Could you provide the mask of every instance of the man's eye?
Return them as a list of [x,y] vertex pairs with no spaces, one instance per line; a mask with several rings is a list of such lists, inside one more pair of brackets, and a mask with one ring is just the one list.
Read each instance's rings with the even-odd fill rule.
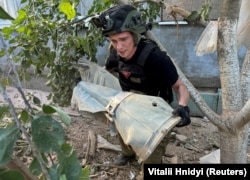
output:
[[121,41],[126,41],[128,39],[126,38],[122,38]]

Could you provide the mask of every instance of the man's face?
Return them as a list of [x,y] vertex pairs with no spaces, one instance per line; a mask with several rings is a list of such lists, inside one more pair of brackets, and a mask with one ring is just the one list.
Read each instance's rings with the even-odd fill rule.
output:
[[136,46],[135,46],[132,34],[130,32],[126,31],[127,32],[116,33],[118,34],[109,35],[109,38],[111,42],[111,44],[116,50],[119,56],[120,56],[125,59],[129,60],[134,54],[136,50]]

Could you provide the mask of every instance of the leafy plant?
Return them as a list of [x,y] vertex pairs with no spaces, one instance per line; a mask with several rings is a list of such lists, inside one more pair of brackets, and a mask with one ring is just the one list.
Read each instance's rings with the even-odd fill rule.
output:
[[[88,171],[86,174],[86,169],[82,169],[75,151],[72,146],[65,141],[65,134],[63,125],[70,126],[71,118],[65,113],[57,107],[50,105],[41,105],[39,99],[34,96],[32,99],[33,107],[30,102],[26,99],[24,94],[20,88],[18,88],[26,105],[27,109],[23,109],[17,113],[13,104],[2,86],[0,85],[1,92],[9,105],[9,109],[12,115],[12,121],[0,129],[0,142],[1,146],[0,153],[0,166],[4,166],[11,160],[15,146],[20,138],[24,136],[26,141],[32,152],[33,160],[30,166],[30,171],[33,175],[43,177],[46,179],[53,179],[57,180],[62,178],[67,179],[78,180],[82,178],[88,179]],[[1,167],[0,172],[1,177],[12,179],[23,179],[20,173]],[[0,110],[4,110],[6,113],[6,106],[1,106]],[[51,159],[52,155],[57,158]],[[5,113],[1,113],[3,118]],[[30,124],[30,128],[25,125]]]
[[64,0],[44,1],[22,0],[23,6],[18,12],[18,17],[14,20],[12,22],[11,26],[2,29],[2,34],[9,43],[9,47],[6,49],[2,49],[2,55],[7,55],[8,61],[21,64],[18,73],[21,80],[30,78],[26,70],[32,66],[35,67],[35,75],[42,76],[45,72],[49,72],[46,74],[47,81],[46,85],[50,87],[52,92],[48,98],[62,106],[68,106],[71,97],[75,79],[80,76],[77,67],[75,66],[80,58],[85,57],[94,60],[98,45],[101,45],[100,41],[96,41],[96,37],[100,37],[100,33],[96,31],[86,32],[85,21],[78,21],[77,18],[76,7],[80,0]]
[[203,21],[207,21],[209,20],[209,16],[212,9],[212,7],[208,4],[203,4],[200,12],[196,11],[192,11],[190,15],[188,16],[186,20],[189,22],[199,21],[201,18]]
[[204,4],[203,6],[202,4],[202,8],[200,14],[200,15],[202,19],[203,20],[208,21],[209,20],[209,16],[212,9],[212,7],[208,4]]

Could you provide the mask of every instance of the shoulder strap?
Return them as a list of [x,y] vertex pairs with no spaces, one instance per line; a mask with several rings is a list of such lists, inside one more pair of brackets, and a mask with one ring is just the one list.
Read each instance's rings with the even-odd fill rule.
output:
[[147,58],[149,54],[152,50],[153,49],[158,46],[153,42],[149,41],[148,41],[146,45],[140,54],[138,60],[137,59],[137,64],[141,66],[144,66],[145,61]]

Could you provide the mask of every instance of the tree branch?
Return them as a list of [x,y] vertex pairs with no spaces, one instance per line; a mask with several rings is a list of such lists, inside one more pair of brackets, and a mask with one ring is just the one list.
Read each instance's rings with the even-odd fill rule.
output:
[[238,127],[242,127],[246,124],[249,123],[250,119],[250,98],[243,107],[237,114],[235,117],[235,120],[233,122],[234,125],[232,126]]
[[243,104],[245,104],[250,98],[250,88],[249,83],[250,85],[250,48],[248,48],[248,51],[246,53],[242,67],[241,72],[241,85],[243,100]]

